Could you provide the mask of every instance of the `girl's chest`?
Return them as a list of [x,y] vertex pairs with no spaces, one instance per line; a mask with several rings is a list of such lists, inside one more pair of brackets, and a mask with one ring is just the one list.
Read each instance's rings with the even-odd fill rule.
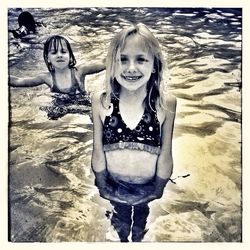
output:
[[72,82],[72,78],[71,74],[66,74],[64,75],[55,75],[54,79],[51,80],[53,80],[53,84],[57,86],[58,88],[62,90],[66,90],[71,88],[73,83]]
[[120,104],[118,109],[117,110],[118,116],[119,114],[122,121],[126,126],[132,130],[136,128],[136,127],[141,121],[145,112],[145,110],[143,106],[139,106],[139,107],[131,105],[129,106],[125,106]]
[[131,130],[134,130],[136,127],[142,123],[152,123],[152,120],[156,121],[157,119],[159,122],[161,127],[165,119],[165,112],[161,109],[157,109],[157,112],[150,112],[146,111],[144,107],[137,108],[132,106],[132,108],[124,108],[120,106],[118,107],[112,103],[111,102],[110,108],[107,110],[103,110],[103,112],[101,112],[101,119],[104,123],[107,117],[109,117],[112,121],[112,117],[117,117],[119,121]]

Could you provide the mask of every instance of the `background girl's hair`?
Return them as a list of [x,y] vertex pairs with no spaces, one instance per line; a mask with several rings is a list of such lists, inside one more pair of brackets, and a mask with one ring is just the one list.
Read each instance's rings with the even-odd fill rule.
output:
[[135,24],[137,25],[132,25],[127,28],[123,29],[122,31],[115,35],[109,47],[106,63],[106,67],[105,88],[105,93],[102,102],[105,108],[110,106],[111,95],[118,95],[120,90],[120,86],[115,77],[115,63],[117,56],[124,47],[127,37],[131,36],[138,35],[141,40],[142,44],[146,50],[152,54],[154,58],[154,67],[155,73],[152,73],[150,78],[147,84],[147,95],[144,101],[146,109],[156,110],[156,106],[157,102],[162,103],[161,99],[161,95],[162,91],[160,85],[162,78],[164,62],[163,61],[163,57],[158,41],[147,27],[146,25],[142,24]]
[[70,58],[69,59],[69,68],[74,68],[74,67],[76,64],[76,60],[71,47],[70,44],[67,39],[62,36],[56,35],[54,36],[52,36],[47,39],[44,45],[44,54],[43,52],[44,60],[45,62],[49,71],[52,72],[54,71],[53,65],[49,62],[48,61],[48,55],[51,49],[53,48],[53,49],[56,53],[58,50],[59,45],[61,45],[63,48],[62,42],[63,40],[66,44],[67,48],[68,49]]

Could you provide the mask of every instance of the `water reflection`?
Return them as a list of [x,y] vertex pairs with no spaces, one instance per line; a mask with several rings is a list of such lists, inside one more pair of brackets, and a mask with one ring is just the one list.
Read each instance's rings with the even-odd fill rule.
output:
[[90,96],[88,95],[74,94],[73,96],[66,94],[57,93],[52,95],[52,100],[50,104],[50,105],[40,107],[41,110],[47,112],[47,115],[48,119],[55,120],[62,117],[67,114],[81,114],[90,113],[91,109],[91,105]]

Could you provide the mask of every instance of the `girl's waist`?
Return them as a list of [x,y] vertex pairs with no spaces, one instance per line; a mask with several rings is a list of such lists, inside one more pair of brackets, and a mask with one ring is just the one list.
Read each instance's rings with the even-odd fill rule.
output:
[[111,151],[119,149],[129,149],[134,150],[145,151],[149,153],[159,155],[161,151],[161,147],[159,146],[150,145],[145,143],[137,142],[129,142],[122,141],[118,142],[109,144],[105,144],[103,145],[104,151]]
[[109,170],[108,173],[108,179],[117,183],[120,183],[125,185],[140,186],[146,185],[154,182],[155,176],[138,176],[122,175],[110,172]]
[[141,151],[126,149],[117,149],[117,150],[105,152],[107,167],[108,171],[118,180],[123,180],[130,183],[145,183],[154,177],[156,171],[158,155],[149,153],[145,151]]
[[130,177],[127,178],[127,180],[123,178],[124,179],[121,179],[115,175],[109,173],[107,177],[107,182],[113,186],[115,187],[119,187],[131,190],[141,188],[149,187],[154,186],[155,178],[153,177],[145,182],[145,180],[142,181],[144,182],[140,182],[140,176],[135,182],[135,179]]

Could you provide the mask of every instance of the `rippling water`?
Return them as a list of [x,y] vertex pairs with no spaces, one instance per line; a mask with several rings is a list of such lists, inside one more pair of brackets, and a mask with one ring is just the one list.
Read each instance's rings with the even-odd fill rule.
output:
[[[166,73],[166,86],[178,99],[177,113],[173,144],[174,163],[173,182],[168,184],[162,198],[151,203],[151,212],[147,226],[149,230],[143,241],[191,242],[224,242],[241,241],[241,54],[241,9],[222,9],[130,8],[38,9],[28,9],[45,26],[38,29],[39,35],[33,35],[18,41],[9,34],[9,70],[11,74],[22,76],[30,76],[46,69],[42,55],[44,41],[52,34],[61,34],[68,37],[73,48],[78,63],[99,61],[104,57],[113,34],[132,22],[142,22],[149,26],[159,40],[168,66]],[[89,168],[92,148],[92,122],[88,113],[68,114],[56,120],[50,120],[40,107],[51,103],[52,95],[46,87],[10,89],[9,169],[9,219],[10,223],[9,234],[11,241],[44,241],[48,242],[75,241],[119,241],[115,231],[111,228],[109,219],[104,215],[111,210],[109,202],[100,198],[93,182],[93,175]],[[90,92],[102,87],[105,72],[87,77],[87,88]],[[9,9],[9,28],[17,28],[18,9]],[[177,178],[188,174],[187,178]]]

